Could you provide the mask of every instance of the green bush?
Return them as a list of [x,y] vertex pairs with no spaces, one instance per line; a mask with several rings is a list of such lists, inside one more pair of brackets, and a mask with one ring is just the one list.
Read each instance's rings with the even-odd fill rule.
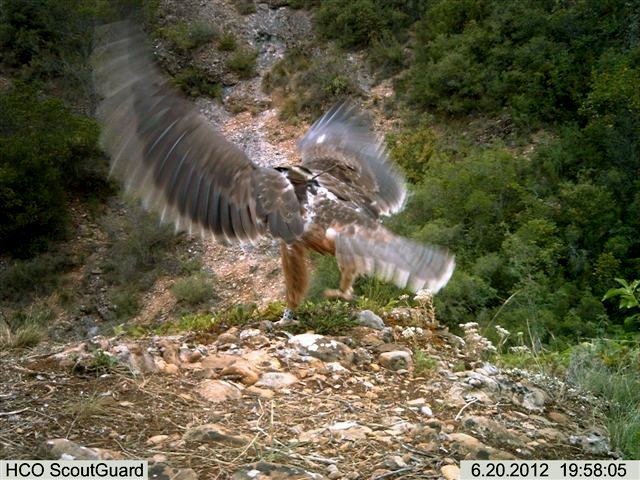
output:
[[237,46],[237,42],[236,37],[234,33],[228,31],[221,35],[218,41],[218,49],[222,51],[234,51]]
[[574,349],[569,370],[570,379],[584,389],[602,398],[607,404],[607,428],[613,449],[622,453],[625,458],[636,459],[640,457],[640,382],[638,374],[640,367],[640,345],[636,342],[603,339],[582,345]]
[[187,277],[181,278],[177,280],[172,287],[171,290],[177,301],[192,307],[197,306],[213,298],[213,282],[201,273],[197,273]]
[[421,15],[427,2],[423,0],[408,2],[399,2],[392,0],[355,0],[347,2],[340,0],[322,0],[315,18],[318,35],[337,40],[341,46],[362,48],[369,45],[377,39],[387,36],[395,36],[404,41],[409,26]]
[[339,301],[324,301],[317,303],[307,301],[296,309],[295,313],[295,317],[299,324],[287,328],[293,333],[303,333],[312,330],[314,333],[322,335],[338,335],[345,334],[347,330],[357,325],[354,316],[353,308],[347,303]]
[[222,86],[217,82],[211,81],[208,76],[203,70],[193,67],[186,67],[176,74],[172,80],[172,84],[179,88],[188,95],[196,97],[199,96],[205,96],[216,99],[220,99],[222,95]]
[[255,75],[257,52],[251,49],[245,48],[237,48],[230,56],[227,60],[228,67],[242,79],[247,79],[251,78]]
[[219,33],[214,25],[208,22],[202,20],[191,22],[179,22],[159,29],[160,35],[168,39],[177,48],[184,51],[196,49],[212,41],[218,37]]
[[256,12],[256,7],[253,0],[234,0],[235,6],[237,10],[240,15],[246,15],[251,14]]
[[273,65],[270,71],[263,77],[262,86],[264,91],[271,94],[280,101],[280,118],[287,120],[297,120],[298,118],[315,119],[323,113],[331,106],[344,98],[356,96],[361,92],[354,80],[354,74],[349,67],[342,52],[334,50],[321,56],[314,55],[309,45],[288,52],[283,59]]
[[98,126],[93,120],[75,115],[59,100],[40,97],[35,89],[19,84],[15,88],[0,93],[0,109],[3,113],[0,121],[0,190],[0,250],[22,256],[30,255],[44,248],[49,240],[62,237],[67,226],[69,201],[72,196],[91,196],[109,193],[106,182],[106,161],[97,148]]
[[599,68],[599,59],[612,49],[623,49],[634,43],[627,40],[635,28],[631,4],[627,2],[601,2],[589,0],[559,4],[555,2],[511,2],[467,0],[440,0],[431,2],[416,27],[415,56],[407,88],[410,99],[420,106],[451,114],[478,112],[498,113],[506,108],[520,126],[528,128],[539,126],[541,121],[566,120],[574,116],[591,87],[590,73]]

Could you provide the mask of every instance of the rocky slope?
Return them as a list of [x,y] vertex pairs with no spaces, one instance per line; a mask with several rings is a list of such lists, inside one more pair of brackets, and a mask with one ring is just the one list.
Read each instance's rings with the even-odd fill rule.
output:
[[158,478],[309,479],[456,478],[460,459],[555,459],[606,458],[611,456],[594,399],[584,396],[560,380],[517,370],[501,370],[479,359],[483,353],[476,340],[458,338],[427,318],[420,309],[398,308],[382,319],[370,312],[359,315],[361,325],[335,338],[308,333],[292,336],[266,322],[213,334],[195,334],[137,339],[96,337],[84,342],[57,347],[54,353],[49,346],[24,354],[2,354],[2,411],[0,415],[1,458],[148,458]]

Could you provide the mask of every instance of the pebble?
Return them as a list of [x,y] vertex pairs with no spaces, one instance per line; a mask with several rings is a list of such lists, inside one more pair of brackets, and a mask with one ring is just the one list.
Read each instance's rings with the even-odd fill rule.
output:
[[376,314],[370,310],[364,310],[359,312],[356,318],[356,320],[359,325],[377,330],[381,330],[385,328],[385,325],[382,319]]
[[445,465],[441,467],[441,472],[445,480],[459,480],[460,476],[460,470],[458,466],[456,465],[450,464],[452,465]]
[[396,371],[408,369],[412,364],[412,357],[410,353],[406,351],[402,350],[393,351],[385,352],[381,353],[378,359],[379,364],[387,369]]
[[290,373],[286,372],[267,372],[262,375],[259,380],[255,385],[258,387],[264,387],[277,390],[285,388],[289,386],[298,382],[298,378],[294,375]]
[[229,382],[218,380],[210,380],[203,380],[197,388],[198,392],[206,399],[214,403],[224,402],[230,400],[239,400],[241,397],[241,392],[239,388]]

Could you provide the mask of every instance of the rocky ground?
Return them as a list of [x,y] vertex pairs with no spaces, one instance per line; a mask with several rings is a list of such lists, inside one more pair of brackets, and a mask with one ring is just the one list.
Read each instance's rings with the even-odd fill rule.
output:
[[517,370],[502,370],[478,359],[481,354],[472,338],[461,339],[429,320],[417,309],[399,308],[381,319],[371,312],[359,314],[360,325],[335,338],[308,333],[293,336],[266,321],[221,332],[135,339],[95,337],[86,341],[57,347],[53,353],[47,344],[27,353],[2,352],[0,362],[2,372],[2,410],[0,414],[0,458],[116,458],[149,459],[157,478],[190,479],[312,479],[455,478],[462,459],[571,459],[611,457],[596,403],[560,380]]

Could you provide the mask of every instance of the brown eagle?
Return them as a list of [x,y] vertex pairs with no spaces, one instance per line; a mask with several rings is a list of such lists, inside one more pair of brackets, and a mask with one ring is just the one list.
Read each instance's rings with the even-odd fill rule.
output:
[[126,188],[142,197],[145,207],[159,211],[163,219],[173,221],[177,228],[212,236],[221,241],[251,241],[267,234],[280,240],[288,309],[295,309],[304,298],[309,282],[307,250],[335,256],[341,273],[340,289],[325,291],[327,297],[353,298],[353,281],[359,275],[373,275],[414,291],[425,289],[434,294],[447,283],[454,269],[454,257],[444,249],[420,244],[394,235],[381,225],[379,218],[402,210],[407,193],[404,178],[388,157],[383,144],[372,134],[366,117],[350,103],[339,104],[317,120],[298,144],[302,160],[299,165],[268,168],[253,163],[242,150],[217,133],[193,105],[171,88],[153,60],[141,31],[126,21],[109,25],[101,30],[95,56],[94,78],[98,93],[103,97],[98,109],[98,117],[103,126],[101,141],[110,155],[112,172],[122,179]]

